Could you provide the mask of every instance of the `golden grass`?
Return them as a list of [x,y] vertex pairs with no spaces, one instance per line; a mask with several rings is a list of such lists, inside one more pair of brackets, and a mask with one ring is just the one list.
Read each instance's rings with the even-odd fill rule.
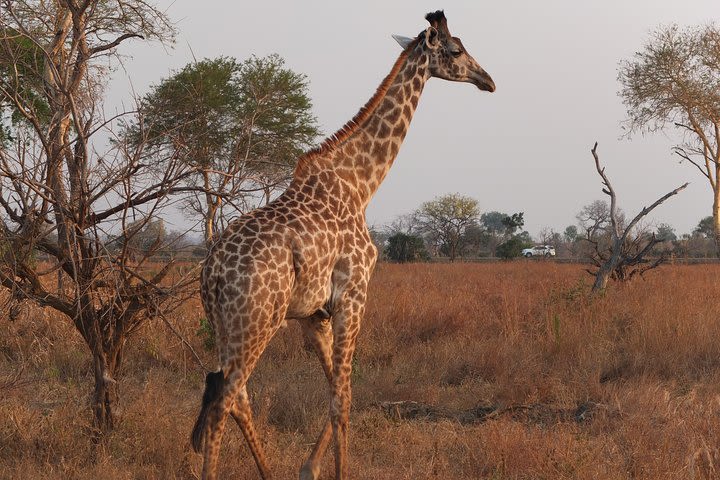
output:
[[[517,262],[505,264],[379,265],[371,286],[370,300],[354,366],[354,398],[351,419],[351,468],[355,478],[382,479],[466,478],[509,479],[698,479],[720,478],[720,265],[666,266],[629,285],[613,285],[605,295],[589,298],[590,279],[580,266],[538,262]],[[189,449],[188,436],[200,402],[203,373],[190,354],[161,322],[149,323],[129,344],[122,371],[118,427],[94,460],[89,447],[91,373],[86,348],[71,326],[49,311],[32,310],[16,321],[0,320],[0,478],[154,479],[197,478],[202,460]],[[303,348],[298,328],[292,324],[275,337],[250,382],[257,422],[277,478],[294,478],[321,427],[327,411],[325,381],[314,355]],[[221,478],[257,479],[254,463],[235,425],[228,424],[221,461]],[[171,319],[211,368],[214,354],[202,351],[202,339],[196,335],[202,312],[195,300]],[[386,415],[381,402],[412,400],[442,414],[412,419]],[[332,456],[328,453],[323,478],[332,478]],[[22,374],[14,384],[7,383],[22,367]]]

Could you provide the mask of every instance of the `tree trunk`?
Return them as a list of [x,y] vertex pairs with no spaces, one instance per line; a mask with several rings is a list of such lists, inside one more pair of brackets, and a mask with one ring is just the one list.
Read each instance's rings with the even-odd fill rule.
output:
[[716,251],[716,255],[720,258],[720,188],[716,187],[714,191],[713,214],[713,223],[714,239]]
[[211,186],[209,173],[207,171],[203,171],[203,179],[205,191],[206,207],[204,222],[204,229],[205,245],[211,245],[214,236],[216,213],[220,207],[221,199],[219,196],[215,196],[210,193]]
[[214,207],[208,204],[207,210],[205,214],[204,237],[206,245],[210,245],[213,239],[215,211]]
[[602,291],[606,288],[609,278],[612,271],[608,264],[604,264],[598,271],[596,274],[596,278],[592,288],[592,292],[597,292]]
[[92,400],[92,407],[94,419],[92,441],[98,445],[114,429],[114,408],[118,397],[117,384],[115,377],[120,365],[122,348],[125,340],[125,321],[121,318],[114,318],[112,311],[98,312],[93,305],[91,292],[92,284],[80,281],[80,287],[86,292],[78,298],[79,307],[75,320],[76,326],[88,346],[93,358],[93,370],[95,383]]
[[106,355],[102,352],[93,352],[95,385],[93,397],[93,406],[95,434],[93,436],[93,442],[98,443],[109,433],[114,429],[114,422],[113,407],[117,398],[117,387],[114,378],[115,372],[115,368],[106,361]]
[[621,242],[618,240],[614,240],[611,256],[600,266],[596,274],[596,278],[591,291],[592,293],[603,291],[606,287],[612,273],[618,265],[620,260],[621,248]]
[[264,192],[265,202],[266,205],[270,203],[271,201],[272,190],[271,190],[269,186],[265,185],[263,188]]

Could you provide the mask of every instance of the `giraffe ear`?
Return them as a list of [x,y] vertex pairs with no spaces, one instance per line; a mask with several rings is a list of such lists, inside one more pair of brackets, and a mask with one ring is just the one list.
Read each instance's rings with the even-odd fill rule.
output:
[[412,43],[413,39],[408,37],[393,34],[392,36],[398,43],[403,49],[407,48],[410,43]]
[[429,49],[434,50],[438,48],[440,43],[438,37],[438,32],[436,28],[431,26],[426,29],[425,34],[425,43]]

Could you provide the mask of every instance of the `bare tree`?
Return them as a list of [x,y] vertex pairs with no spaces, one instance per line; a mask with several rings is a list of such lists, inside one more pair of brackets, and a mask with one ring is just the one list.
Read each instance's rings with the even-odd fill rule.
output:
[[418,220],[414,214],[402,214],[402,215],[398,215],[392,220],[383,226],[383,231],[388,237],[400,233],[412,235],[419,229]]
[[644,217],[667,199],[675,195],[686,187],[688,183],[684,184],[661,197],[648,207],[645,207],[623,227],[619,217],[616,194],[605,172],[605,168],[600,166],[596,142],[591,151],[595,162],[595,166],[604,186],[602,190],[610,199],[608,214],[610,225],[609,231],[610,235],[608,247],[602,247],[597,238],[591,235],[592,228],[587,229],[587,241],[595,246],[594,254],[591,258],[598,270],[589,272],[596,276],[592,291],[596,292],[605,289],[610,278],[621,280],[627,280],[650,269],[657,267],[664,259],[661,255],[655,261],[647,263],[645,257],[659,240],[653,235],[647,235],[643,232],[638,233],[635,229]]
[[595,200],[589,204],[585,205],[576,216],[580,226],[587,232],[588,236],[593,237],[606,231],[610,223],[610,207],[607,201],[601,200]]
[[149,168],[142,143],[131,147],[116,137],[112,143],[114,118],[103,118],[102,87],[107,81],[108,68],[117,58],[117,46],[134,37],[170,42],[175,31],[163,13],[143,0],[61,0],[54,2],[4,0],[0,9],[0,104],[4,135],[0,144],[0,244],[0,285],[10,292],[11,303],[29,302],[58,311],[72,322],[92,353],[95,384],[92,406],[97,440],[114,427],[113,404],[117,394],[117,377],[125,343],[147,318],[162,316],[187,298],[194,274],[180,277],[172,263],[148,268],[154,252],[161,248],[160,241],[148,243],[140,255],[132,247],[133,238],[155,220],[172,195],[186,191],[181,183],[193,170],[175,158],[167,158],[161,171]]
[[558,248],[562,242],[562,235],[555,231],[550,227],[543,227],[538,234],[538,239],[540,244],[545,245],[552,245]]

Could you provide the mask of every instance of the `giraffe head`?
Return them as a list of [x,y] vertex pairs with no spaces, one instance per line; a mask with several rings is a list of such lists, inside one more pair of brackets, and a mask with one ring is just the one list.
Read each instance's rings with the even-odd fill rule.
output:
[[442,10],[426,14],[426,19],[431,24],[428,28],[419,34],[416,39],[410,39],[405,37],[393,36],[403,48],[412,48],[411,44],[417,49],[421,50],[427,54],[429,59],[429,70],[430,76],[452,81],[472,83],[482,90],[490,92],[495,91],[495,82],[466,50],[459,38],[453,37],[449,31],[446,18]]

